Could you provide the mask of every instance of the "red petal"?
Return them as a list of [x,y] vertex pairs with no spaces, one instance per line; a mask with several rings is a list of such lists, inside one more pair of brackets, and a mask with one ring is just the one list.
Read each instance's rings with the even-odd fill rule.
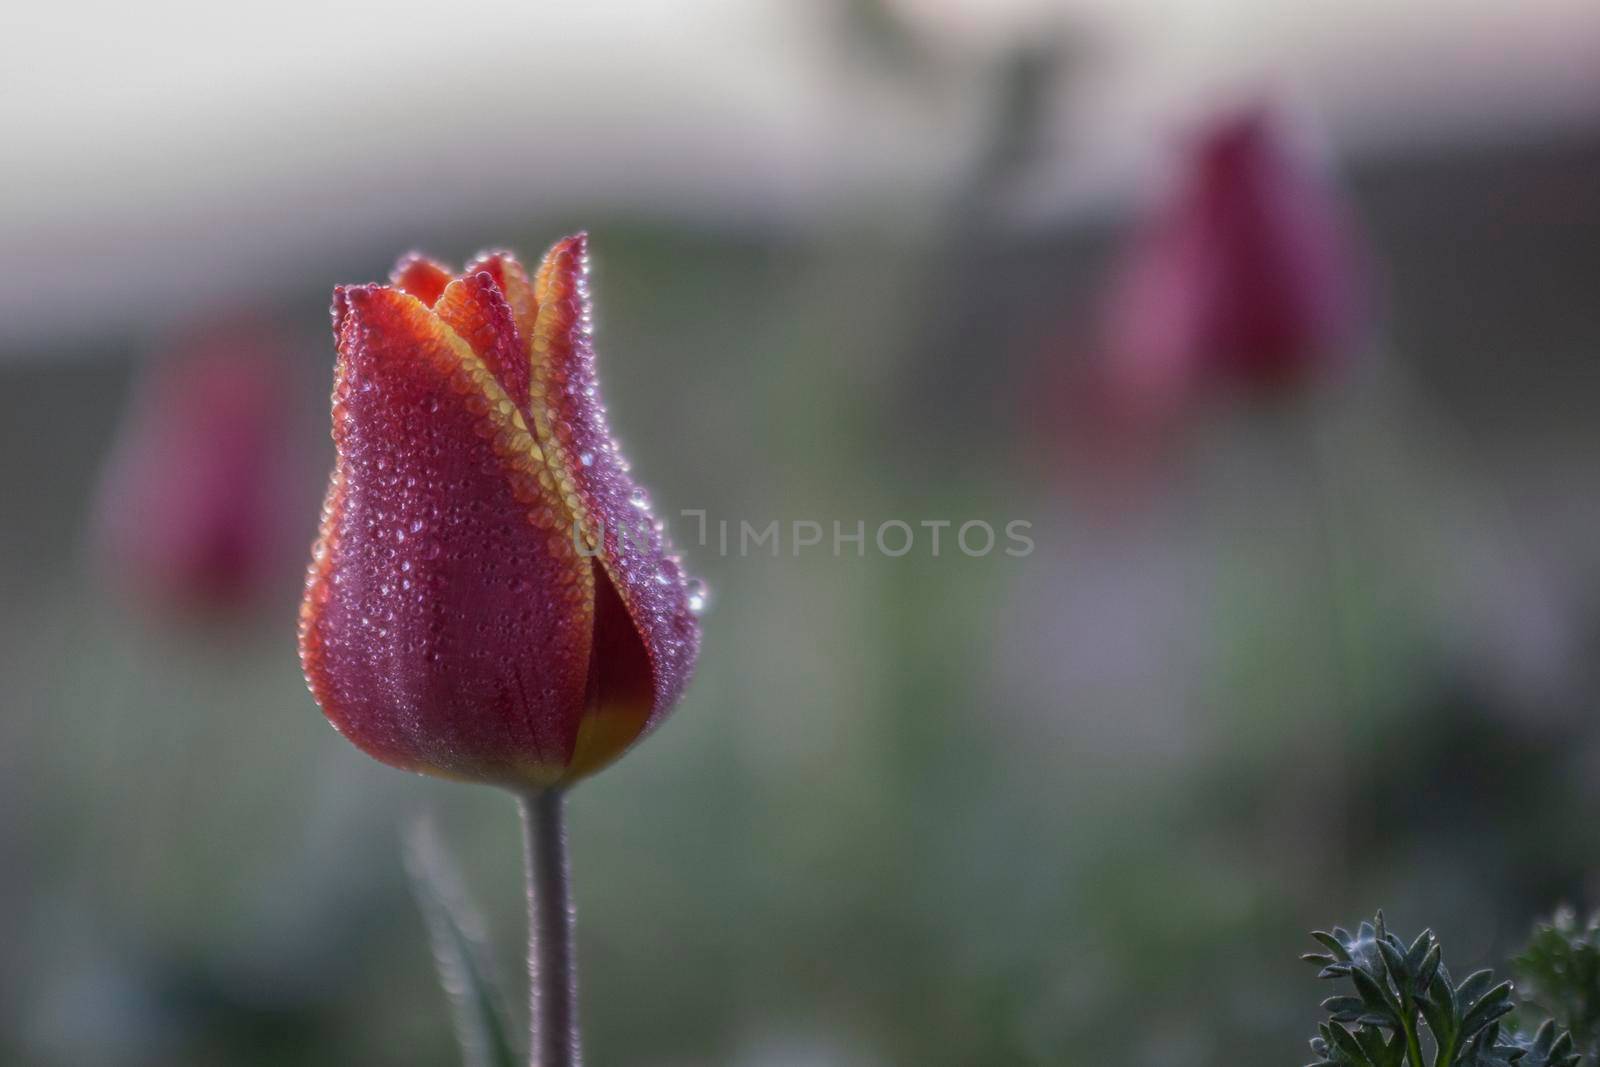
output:
[[466,275],[448,285],[434,305],[434,313],[470,346],[488,367],[509,397],[516,403],[519,410],[525,409],[529,386],[529,364],[526,345],[513,319],[512,311],[490,273],[480,271]]
[[[464,275],[485,272],[491,275],[510,306],[524,345],[530,345],[536,324],[538,307],[533,284],[523,266],[512,253],[500,250],[481,252],[466,268]],[[514,396],[518,401],[525,404],[526,396]]]
[[594,772],[621,755],[648,727],[655,701],[652,666],[638,631],[603,566],[595,560],[595,625],[585,717],[581,725],[567,777],[575,779]]
[[435,304],[454,276],[448,267],[418,252],[411,252],[399,260],[390,275],[392,285],[408,293],[429,306]]
[[[580,235],[558,242],[548,253],[534,283],[539,312],[533,339],[532,413],[546,459],[567,502],[591,544],[599,546],[599,558],[630,621],[650,667],[650,717],[641,729],[654,724],[677,701],[691,674],[699,643],[699,623],[690,609],[686,579],[661,527],[654,521],[643,493],[635,484],[609,430],[595,371],[588,302],[586,236]],[[638,661],[617,652],[603,659],[599,650],[630,639],[625,630],[605,631],[607,615],[597,613],[597,679],[594,689],[603,703],[609,695],[635,692],[630,675]],[[597,601],[604,606],[606,593],[597,591]]]
[[301,651],[308,682],[331,722],[357,745],[383,762],[418,771],[525,788],[548,785],[561,777],[574,752],[587,694],[594,612],[592,563],[577,556],[560,501],[540,481],[554,484],[514,405],[467,345],[415,299],[391,288],[365,287],[345,290],[333,411],[338,458],[302,613]]

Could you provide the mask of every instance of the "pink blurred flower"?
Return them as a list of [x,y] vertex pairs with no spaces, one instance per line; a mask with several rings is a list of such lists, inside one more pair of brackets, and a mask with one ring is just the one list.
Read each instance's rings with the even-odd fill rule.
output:
[[1138,226],[1104,302],[1093,356],[1094,402],[1109,420],[1133,427],[1166,423],[1204,394],[1224,387],[1267,396],[1287,393],[1335,370],[1359,338],[1361,287],[1352,226],[1335,191],[1286,142],[1272,118],[1261,108],[1227,114],[1202,131],[1187,153],[1175,197]]
[[239,612],[294,586],[295,564],[306,538],[301,475],[305,459],[296,407],[296,367],[292,349],[272,326],[255,318],[241,316],[211,322],[185,336],[149,368],[138,388],[102,483],[97,518],[97,549],[110,580],[147,605],[184,611]]

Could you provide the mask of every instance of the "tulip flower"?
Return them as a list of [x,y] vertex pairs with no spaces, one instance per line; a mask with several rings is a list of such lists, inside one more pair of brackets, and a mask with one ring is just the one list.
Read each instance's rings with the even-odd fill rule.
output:
[[485,253],[458,275],[420,255],[401,260],[389,284],[337,288],[331,309],[338,352],[332,408],[337,455],[300,615],[300,652],[309,687],[332,725],[365,752],[398,768],[510,788],[525,798],[536,969],[534,1061],[552,1067],[577,1057],[561,799],[565,787],[614,760],[669,713],[690,678],[700,640],[692,588],[611,435],[597,385],[588,298],[586,237],[558,242],[531,276],[509,252]]
[[1335,194],[1284,142],[1267,113],[1251,110],[1224,117],[1202,133],[1188,155],[1176,198],[1137,231],[1105,305],[1099,340],[1100,401],[1126,422],[1161,422],[1208,388],[1233,387],[1260,394],[1283,394],[1335,369],[1357,333],[1359,287],[1350,225]]
[[293,359],[286,343],[271,326],[248,314],[217,319],[189,332],[152,365],[142,382],[101,485],[95,536],[108,575],[148,606],[213,616],[238,616],[263,603],[293,570],[304,547],[296,518],[303,455],[295,446],[298,417]]

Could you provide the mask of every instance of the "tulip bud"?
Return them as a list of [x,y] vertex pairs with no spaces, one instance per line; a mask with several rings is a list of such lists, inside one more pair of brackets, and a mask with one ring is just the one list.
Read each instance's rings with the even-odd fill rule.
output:
[[611,436],[595,373],[588,299],[586,238],[581,235],[556,243],[532,278],[508,252],[485,253],[458,275],[419,255],[401,260],[390,284],[336,289],[332,318],[338,352],[332,408],[336,458],[301,611],[300,650],[308,684],[330,722],[357,746],[385,763],[419,772],[528,790],[566,784],[606,765],[659,721],[677,701],[692,672],[700,637],[685,575]]
[[1332,368],[1354,337],[1357,314],[1357,282],[1349,225],[1334,194],[1285,144],[1264,112],[1249,111],[1224,118],[1202,134],[1191,151],[1175,201],[1137,232],[1107,305],[1100,342],[1112,399],[1139,411],[1165,411],[1197,389],[1221,385],[1271,393],[1298,386]]
[[98,505],[98,547],[109,576],[144,601],[166,608],[233,614],[263,600],[294,568],[303,543],[295,518],[302,454],[296,447],[294,363],[286,345],[273,329],[252,317],[242,316],[214,322],[186,337],[150,369],[141,385],[104,478]]

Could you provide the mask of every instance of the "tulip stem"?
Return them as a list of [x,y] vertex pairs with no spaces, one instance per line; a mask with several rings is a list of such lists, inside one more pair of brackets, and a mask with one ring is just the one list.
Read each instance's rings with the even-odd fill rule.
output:
[[578,994],[575,942],[575,911],[571,890],[565,819],[565,794],[557,788],[522,796],[529,923],[530,1027],[530,1067],[578,1067],[582,1060],[577,1008]]

